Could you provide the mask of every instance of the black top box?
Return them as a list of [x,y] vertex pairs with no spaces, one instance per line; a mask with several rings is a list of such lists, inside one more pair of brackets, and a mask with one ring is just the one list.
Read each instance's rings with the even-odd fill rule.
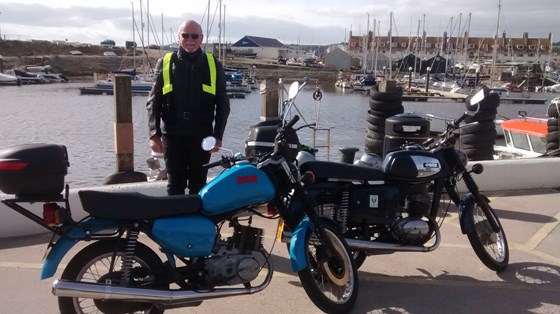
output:
[[0,150],[0,190],[7,194],[14,194],[17,196],[53,196],[61,193],[64,188],[64,180],[69,164],[66,146],[53,144],[26,144],[11,147]]

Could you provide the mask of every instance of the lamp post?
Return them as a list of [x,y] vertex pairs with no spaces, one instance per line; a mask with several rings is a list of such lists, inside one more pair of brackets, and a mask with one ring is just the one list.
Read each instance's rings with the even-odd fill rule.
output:
[[477,67],[475,71],[476,74],[475,79],[475,86],[474,86],[475,88],[478,87],[479,83],[480,73],[480,67]]
[[409,72],[409,76],[408,89],[409,94],[411,92],[411,88],[412,72],[412,67],[410,67],[408,68]]
[[427,67],[426,80],[426,93],[428,93],[429,87],[429,82],[431,67]]

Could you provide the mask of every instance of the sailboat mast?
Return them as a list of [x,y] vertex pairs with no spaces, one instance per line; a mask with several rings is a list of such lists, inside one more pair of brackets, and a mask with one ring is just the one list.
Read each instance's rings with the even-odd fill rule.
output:
[[388,78],[389,80],[392,79],[392,33],[393,17],[393,13],[391,10],[390,15],[390,19],[389,38],[389,78]]
[[209,48],[208,47],[208,41],[210,29],[210,0],[208,0],[207,15],[207,23],[206,40],[205,49]]
[[218,27],[219,25],[218,38],[218,59],[221,61],[223,61],[221,54],[222,46],[222,21],[222,7],[221,0],[219,2],[219,20]]
[[147,25],[147,46],[149,50],[150,43],[150,21],[149,0],[147,0],[147,11],[146,15]]
[[132,44],[133,54],[133,70],[137,69],[136,68],[136,51],[135,32],[135,21],[134,10],[134,6],[133,2],[131,2],[132,8],[132,40],[133,46]]
[[492,64],[490,78],[490,86],[494,85],[493,84],[494,77],[495,73],[496,62],[498,45],[498,40],[499,26],[501,7],[501,0],[499,0],[498,3],[498,15],[497,19],[496,32],[494,36],[493,53],[492,60]]

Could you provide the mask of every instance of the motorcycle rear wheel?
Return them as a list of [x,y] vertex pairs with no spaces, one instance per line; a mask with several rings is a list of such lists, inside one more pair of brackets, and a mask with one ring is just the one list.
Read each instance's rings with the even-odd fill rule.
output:
[[[117,246],[114,241],[99,241],[88,246],[75,255],[68,264],[63,273],[61,279],[80,282],[99,283],[102,281],[110,280],[114,282],[120,278],[121,258],[124,254],[125,245],[124,240],[120,242],[115,260],[113,272],[120,274],[111,276],[109,270],[115,249]],[[61,314],[80,314],[106,312],[99,309],[100,306],[106,309],[122,312],[158,314],[165,312],[152,304],[140,303],[134,303],[122,301],[106,301],[89,299],[66,297],[59,297],[58,301]],[[148,287],[153,284],[155,277],[153,273],[154,270],[163,267],[162,262],[158,255],[149,248],[141,243],[137,243],[133,259],[133,269],[130,280],[136,286]],[[133,273],[143,272],[147,269],[147,274],[140,276],[134,276]],[[153,288],[165,288],[159,286]]]
[[325,254],[326,246],[325,240],[318,237],[316,233],[309,230],[306,235],[305,242],[305,247],[307,251],[307,267],[298,273],[301,282],[307,294],[312,301],[318,308],[327,313],[346,313],[352,309],[356,301],[358,293],[358,275],[354,260],[350,255],[347,245],[343,237],[335,227],[329,224],[324,224],[325,231],[335,249],[333,258],[328,259]]
[[[474,231],[467,233],[468,239],[476,254],[479,258],[489,269],[500,272],[507,268],[509,261],[509,250],[507,240],[502,226],[497,216],[486,200],[484,204],[475,203],[471,216],[467,218],[474,227]],[[500,231],[497,233],[493,231],[488,219],[481,206],[485,206],[490,214],[491,214],[500,227]]]

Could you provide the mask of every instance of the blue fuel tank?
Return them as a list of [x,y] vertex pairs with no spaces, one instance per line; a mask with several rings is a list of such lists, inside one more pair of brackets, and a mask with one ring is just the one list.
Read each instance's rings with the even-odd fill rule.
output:
[[206,185],[199,193],[202,199],[202,212],[207,215],[217,215],[248,206],[261,204],[273,199],[275,195],[275,188],[271,181],[266,174],[247,161],[243,161],[226,170]]

